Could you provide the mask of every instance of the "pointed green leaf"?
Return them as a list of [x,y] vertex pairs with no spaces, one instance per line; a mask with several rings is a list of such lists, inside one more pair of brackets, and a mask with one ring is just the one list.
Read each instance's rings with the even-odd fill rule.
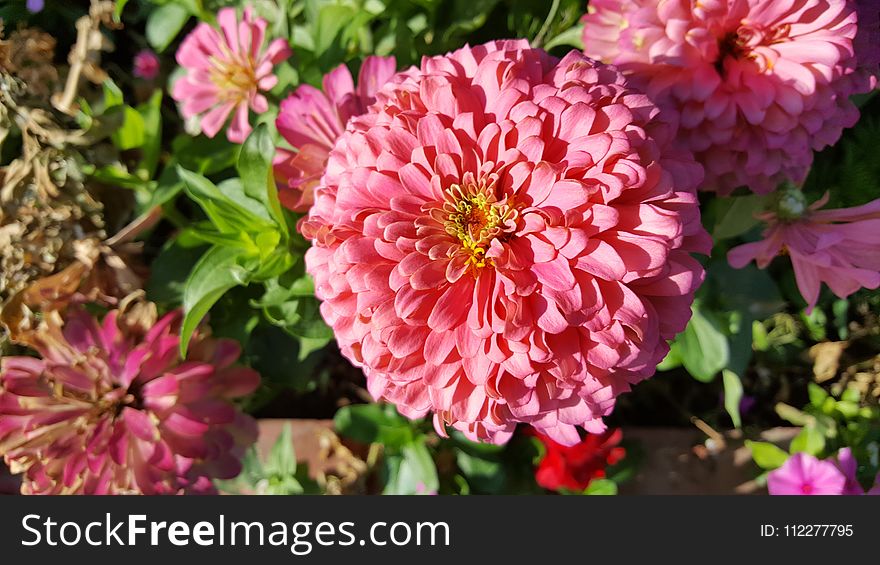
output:
[[727,338],[720,329],[716,321],[703,313],[696,303],[693,309],[693,315],[686,329],[678,338],[679,350],[684,367],[695,378],[703,382],[710,382],[715,378],[716,374],[728,365],[729,359],[729,344]]
[[297,469],[297,464],[294,445],[293,445],[291,424],[288,422],[283,426],[280,434],[270,451],[265,465],[266,473],[283,477],[290,477],[295,476]]
[[237,167],[245,194],[262,205],[268,214],[280,227],[284,227],[286,223],[281,207],[275,184],[272,163],[275,150],[275,146],[266,124],[260,124],[252,132],[243,145],[240,153]]
[[723,369],[722,374],[724,389],[724,405],[726,410],[730,416],[735,428],[741,428],[741,423],[740,404],[743,394],[743,387],[739,376],[734,372],[728,369]]
[[146,37],[148,42],[157,52],[163,52],[183,28],[191,16],[190,12],[184,7],[178,4],[168,3],[153,10],[148,17],[146,27]]
[[763,469],[768,470],[773,470],[783,465],[790,455],[772,443],[760,442],[746,440],[745,445],[752,451],[752,456],[756,464]]
[[190,274],[185,285],[183,298],[184,318],[181,330],[180,354],[185,357],[189,341],[198,325],[210,309],[225,292],[234,287],[249,282],[249,273],[238,262],[242,250],[225,247],[213,247],[202,256]]

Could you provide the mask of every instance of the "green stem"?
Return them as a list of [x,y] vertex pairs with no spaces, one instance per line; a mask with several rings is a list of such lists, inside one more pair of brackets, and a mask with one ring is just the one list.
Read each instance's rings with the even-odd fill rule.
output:
[[560,4],[560,0],[553,0],[551,7],[545,20],[541,28],[532,43],[533,47],[538,48],[542,46],[544,38],[550,28],[550,24],[555,18]]

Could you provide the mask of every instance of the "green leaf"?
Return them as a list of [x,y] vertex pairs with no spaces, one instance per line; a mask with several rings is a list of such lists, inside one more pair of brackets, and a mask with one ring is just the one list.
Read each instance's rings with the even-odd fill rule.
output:
[[162,134],[161,104],[162,100],[162,90],[156,89],[148,101],[136,108],[142,119],[143,129],[142,158],[138,168],[145,172],[146,178],[152,178],[156,170],[161,150]]
[[825,447],[825,438],[821,432],[813,426],[805,426],[797,436],[792,441],[790,448],[792,454],[800,452],[804,452],[817,457]]
[[413,440],[413,434],[409,422],[397,413],[393,405],[383,404],[347,405],[339,409],[334,416],[334,426],[337,432],[342,436],[364,444],[377,443],[382,443],[393,449]]
[[356,16],[356,12],[352,7],[334,4],[329,4],[321,7],[314,25],[313,35],[315,47],[315,54],[319,56],[329,49],[341,36],[344,29],[352,20]]
[[179,135],[171,142],[171,152],[183,168],[206,175],[213,175],[223,171],[235,164],[240,147],[229,142],[222,136],[211,138],[203,136],[193,137],[186,135]]
[[465,449],[459,448],[455,450],[456,462],[463,475],[467,478],[469,485],[481,493],[488,494],[502,493],[507,477],[507,472],[501,460],[495,454],[476,454]]
[[138,111],[127,105],[123,107],[123,122],[121,127],[112,134],[111,138],[116,146],[122,151],[128,150],[140,147],[144,144],[145,138],[145,126],[143,117]]
[[210,309],[225,292],[237,285],[247,285],[249,278],[249,272],[237,263],[242,253],[239,249],[224,247],[213,247],[202,256],[191,272],[186,283],[183,296],[184,318],[181,330],[180,354],[185,357],[189,341],[198,325]]
[[744,234],[759,224],[759,219],[755,216],[765,209],[767,197],[760,195],[750,195],[748,196],[716,199],[713,203],[718,209],[715,224],[712,235],[715,240],[727,239]]
[[746,440],[745,445],[751,450],[753,459],[758,466],[766,470],[773,470],[783,465],[790,455],[772,443],[760,442]]
[[156,51],[160,53],[166,49],[187,23],[191,16],[190,12],[183,6],[173,3],[160,6],[149,14],[146,25],[146,37],[148,42]]
[[829,397],[829,395],[820,385],[810,382],[807,387],[809,400],[811,405],[816,408],[821,408]]
[[147,298],[151,301],[170,306],[176,306],[182,303],[187,276],[191,272],[206,248],[204,246],[188,247],[180,245],[176,239],[167,243],[150,266],[150,276],[146,285]]
[[439,482],[435,464],[425,444],[420,442],[414,442],[403,446],[399,456],[386,457],[386,472],[388,477],[383,494],[411,495],[436,492],[439,487]]
[[743,394],[743,387],[739,376],[734,372],[728,369],[723,369],[722,374],[724,389],[724,405],[726,410],[730,416],[735,428],[741,428],[741,423],[740,404]]
[[286,222],[279,200],[273,174],[272,163],[275,147],[268,128],[267,124],[260,124],[250,135],[242,146],[239,156],[237,168],[239,173],[245,194],[262,205],[270,217],[281,227],[286,226]]
[[[218,190],[222,193],[232,202],[242,209],[247,211],[253,216],[264,220],[264,224],[268,226],[272,220],[267,210],[260,201],[256,200],[246,193],[241,179],[233,177],[222,181],[217,186]],[[274,233],[280,233],[275,228]]]
[[114,15],[117,21],[121,19],[122,12],[124,8],[128,2],[128,0],[116,0],[116,3],[114,11]]
[[584,27],[582,23],[557,35],[548,41],[544,47],[544,49],[548,51],[557,46],[564,46],[571,47],[579,51],[583,51],[583,31]]
[[179,174],[177,167],[173,166],[167,166],[159,177],[156,187],[151,197],[148,207],[162,206],[173,199],[184,189],[185,185]]
[[657,369],[659,371],[666,371],[674,369],[682,365],[682,360],[678,344],[675,340],[670,345],[670,349],[665,358],[658,364]]
[[[252,211],[244,200],[234,201],[229,195],[235,192],[234,182],[225,184],[223,191],[203,176],[178,167],[177,172],[185,183],[185,189],[188,196],[201,206],[214,225],[221,233],[230,234],[238,238],[243,242],[250,241],[248,234],[278,229],[266,218],[262,218]],[[251,242],[253,252],[257,252],[256,246]]]
[[297,469],[297,464],[294,445],[293,444],[291,424],[288,422],[283,426],[280,434],[270,451],[267,458],[265,466],[267,474],[285,477],[290,477],[295,476]]
[[586,488],[583,493],[585,495],[618,495],[618,487],[616,483],[608,479],[593,479]]
[[814,417],[785,403],[779,402],[774,408],[775,412],[783,419],[797,426],[804,426],[812,423],[816,420]]
[[729,346],[727,338],[721,330],[715,320],[704,315],[696,303],[693,309],[693,315],[686,329],[679,337],[678,342],[683,364],[687,371],[695,378],[703,382],[709,382],[714,379],[717,373],[727,366],[729,359]]

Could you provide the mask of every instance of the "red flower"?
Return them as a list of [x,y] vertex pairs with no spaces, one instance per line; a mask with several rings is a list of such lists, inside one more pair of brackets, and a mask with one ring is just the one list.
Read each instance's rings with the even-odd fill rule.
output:
[[539,433],[533,434],[545,445],[546,453],[536,471],[536,480],[539,485],[550,490],[566,489],[576,491],[584,491],[593,479],[605,477],[605,466],[615,464],[625,457],[625,449],[619,446],[622,436],[621,429],[610,429],[600,434],[589,434],[577,444],[569,447],[562,445]]

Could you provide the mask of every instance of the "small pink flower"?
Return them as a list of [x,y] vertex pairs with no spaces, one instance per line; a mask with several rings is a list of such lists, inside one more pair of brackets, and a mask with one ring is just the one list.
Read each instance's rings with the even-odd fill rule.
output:
[[157,77],[160,69],[160,62],[158,56],[151,50],[146,49],[141,51],[134,57],[133,64],[133,74],[137,77],[146,80],[152,80]]
[[678,142],[694,152],[707,171],[703,188],[726,194],[743,185],[758,193],[770,193],[783,181],[801,182],[809,171],[814,152],[837,142],[843,128],[853,126],[859,113],[849,96],[869,91],[875,83],[868,78],[877,71],[876,25],[878,18],[877,0],[704,0],[697,2],[680,0],[591,0],[585,17],[584,42],[587,55],[616,64],[666,112],[679,116]]
[[880,287],[880,199],[859,207],[831,210],[821,210],[827,201],[827,195],[804,211],[800,193],[795,189],[781,193],[779,209],[775,212],[765,212],[759,217],[768,225],[763,233],[763,240],[738,246],[728,252],[728,262],[735,268],[741,268],[755,260],[759,268],[766,268],[774,258],[780,255],[788,255],[793,266],[798,287],[810,310],[815,306],[823,281],[839,298],[845,298],[861,288],[874,289]]
[[376,94],[377,100],[363,116],[352,118],[334,145],[301,232],[314,243],[305,256],[325,320],[333,329],[343,354],[365,373],[372,396],[392,402],[408,418],[432,414],[439,434],[449,425],[475,439],[505,442],[519,423],[526,423],[564,446],[580,442],[577,425],[597,434],[606,429],[601,418],[611,412],[617,395],[651,375],[668,350],[668,340],[687,326],[695,290],[703,280],[703,269],[690,253],[707,252],[712,245],[701,225],[695,189],[703,173],[690,154],[670,147],[674,130],[645,95],[633,89],[616,69],[572,52],[560,61],[523,41],[497,41],[422,60],[421,65],[397,74]]
[[268,111],[268,101],[261,92],[271,90],[277,83],[277,77],[273,73],[274,66],[288,57],[291,52],[285,39],[275,39],[263,50],[267,21],[261,18],[254,18],[252,8],[244,9],[243,19],[238,21],[234,8],[223,8],[217,13],[220,31],[202,22],[185,38],[176,54],[177,61],[188,73],[174,84],[172,95],[181,105],[182,113],[186,120],[199,115],[201,119],[200,126],[203,133],[209,137],[214,137],[233,113],[232,120],[226,132],[227,138],[234,143],[242,143],[252,130],[249,120],[249,108],[258,114]]
[[281,189],[279,195],[283,204],[295,212],[306,212],[314,201],[314,189],[323,173],[331,150],[336,141],[342,134],[349,119],[364,114],[375,99],[375,93],[395,74],[396,62],[394,57],[371,56],[366,58],[359,72],[357,89],[349,70],[343,63],[325,76],[323,82],[323,92],[309,85],[302,85],[282,103],[276,123],[278,131],[297,151],[279,149],[275,161],[275,173]]
[[231,479],[241,471],[240,458],[256,438],[256,422],[237,411],[230,400],[250,393],[259,385],[259,374],[234,364],[241,351],[235,341],[196,338],[185,361],[178,358],[180,312],[165,315],[144,336],[122,327],[117,311],[109,312],[101,324],[79,309],[70,315],[62,331],[44,332],[38,351],[42,357],[4,357],[0,362],[0,453],[14,473],[23,473],[22,493],[29,494],[213,493],[212,478]]
[[769,473],[767,477],[768,492],[772,495],[839,495],[843,494],[847,481],[844,475],[832,461],[823,461],[805,453],[797,453],[789,458],[783,466]]

